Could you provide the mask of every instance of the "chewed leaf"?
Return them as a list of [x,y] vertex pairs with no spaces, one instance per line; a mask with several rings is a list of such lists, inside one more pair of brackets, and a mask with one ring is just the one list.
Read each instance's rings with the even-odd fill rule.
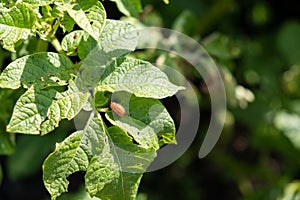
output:
[[49,84],[54,83],[60,85],[66,85],[66,83],[71,77],[72,67],[73,65],[69,58],[60,54],[47,52],[49,53],[38,53],[22,57],[9,64],[5,69],[0,76],[0,87],[4,88],[17,89],[22,85],[26,88],[28,88],[33,84],[37,82],[46,82]]
[[[113,143],[117,140],[110,140],[104,122],[98,118],[93,118],[88,121],[85,129],[72,134],[63,142],[58,144],[54,152],[48,156],[43,165],[43,178],[45,186],[50,193],[53,199],[55,199],[64,192],[67,191],[69,183],[67,179],[68,176],[78,171],[86,171],[85,179],[87,190],[91,196],[96,196],[102,199],[135,199],[138,187],[142,174],[135,171],[130,171],[135,173],[124,172],[123,169],[140,168],[139,171],[143,171],[147,168],[143,168],[141,164],[148,166],[155,156],[155,151],[148,149],[143,149],[132,143],[120,148],[122,144],[118,143]],[[144,157],[145,153],[151,156]]]
[[89,93],[82,92],[78,89],[73,81],[71,81],[67,91],[61,93],[53,89],[43,89],[39,87],[34,85],[26,92],[21,96],[14,107],[13,114],[9,123],[7,127],[7,132],[16,132],[28,134],[45,134],[50,132],[56,128],[59,124],[60,120],[65,119],[70,119],[74,118],[81,109],[89,97]]
[[37,19],[36,14],[30,7],[25,4],[21,3],[19,3],[10,9],[4,10],[3,9],[0,15],[0,38],[3,42],[3,47],[8,50],[14,52],[15,50],[15,44],[19,41],[28,39],[29,36],[33,34],[33,30],[36,20]]
[[94,39],[98,41],[106,20],[106,14],[105,10],[103,6],[99,1],[91,0],[78,0],[75,2],[71,1],[71,3],[66,3],[64,4],[64,8],[73,19],[78,25],[80,27],[93,37]]
[[[67,177],[73,173],[80,171],[91,170],[95,167],[91,162],[91,160],[95,159],[99,156],[100,161],[100,157],[105,161],[107,159],[100,156],[106,154],[104,153],[109,151],[108,141],[105,133],[105,128],[102,122],[98,119],[91,119],[84,130],[78,131],[72,134],[61,143],[57,145],[55,151],[48,156],[43,165],[43,177],[44,183],[47,189],[51,195],[52,199],[56,199],[59,195],[67,191],[68,183]],[[95,171],[93,175],[97,174],[95,175],[100,176]],[[92,181],[92,178],[95,179],[95,177],[89,177]]]
[[184,89],[184,87],[177,86],[171,83],[165,73],[164,73],[159,69],[148,62],[140,60],[129,58],[124,58],[122,57],[111,63],[103,73],[99,84],[96,88],[96,91],[106,91],[113,92],[122,91],[126,91],[135,95],[139,97],[146,97],[159,99],[174,95],[176,93],[180,90]]
[[77,171],[82,171],[86,170],[89,163],[89,159],[90,155],[84,139],[84,131],[79,131],[74,133],[67,138],[62,143],[57,145],[55,151],[48,156],[43,165],[43,178],[45,186],[51,195],[52,199],[56,199],[59,195],[67,191],[69,182],[68,183],[67,177],[73,173]]

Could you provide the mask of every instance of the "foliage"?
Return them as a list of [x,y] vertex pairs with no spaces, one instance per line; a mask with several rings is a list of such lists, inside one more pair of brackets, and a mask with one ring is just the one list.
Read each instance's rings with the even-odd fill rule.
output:
[[[300,78],[299,3],[292,1],[288,2],[259,0],[249,1],[223,0],[212,1],[206,0],[171,1],[167,6],[161,1],[118,0],[104,1],[89,0],[66,1],[38,0],[2,0],[0,6],[0,38],[5,49],[0,49],[0,61],[1,65],[0,86],[5,88],[0,89],[0,151],[2,155],[1,162],[3,177],[0,189],[0,199],[20,199],[26,197],[33,199],[44,199],[47,191],[39,190],[40,180],[44,176],[45,184],[54,198],[61,194],[57,199],[94,199],[103,198],[118,199],[125,194],[133,200],[140,185],[136,200],[158,199],[231,199],[255,200],[262,199],[290,200],[299,199],[299,128],[300,124],[299,83]],[[202,78],[184,60],[166,52],[148,50],[132,53],[137,43],[135,35],[136,27],[146,25],[167,27],[186,34],[200,42],[219,66],[226,89],[228,107],[225,126],[218,144],[206,158],[200,160],[197,156],[210,116],[210,99]],[[166,76],[148,63],[159,63],[174,67],[188,78],[199,93],[199,104],[201,108],[201,118],[199,132],[193,144],[185,154],[171,166],[156,172],[140,175],[156,155],[156,150],[165,144],[175,143],[174,133],[179,121],[174,110],[177,105],[172,98],[161,99],[174,94],[181,88],[172,84],[164,88],[156,88],[171,83],[165,78],[157,85],[145,85],[145,92],[135,85],[126,87],[122,84],[134,79],[143,85],[143,77],[134,66],[139,65],[154,74]],[[121,117],[109,107],[110,100],[122,105],[126,114]],[[154,118],[143,117],[150,107],[162,113]],[[167,126],[160,133],[154,125],[162,118]],[[77,131],[67,120],[72,119],[76,114]],[[44,70],[29,70],[42,61]],[[123,184],[122,180],[127,182],[125,190],[114,189]],[[120,73],[120,67],[126,69],[132,76]],[[117,86],[113,83],[118,80],[128,80]],[[139,130],[143,130],[146,137],[139,136]],[[90,115],[91,109],[96,109],[96,115]],[[121,20],[107,19],[112,16],[118,19],[122,15]],[[42,164],[45,174],[40,174]],[[123,39],[130,32],[132,37]],[[6,130],[25,134],[8,133]],[[133,152],[129,158],[126,152]],[[77,121],[90,122],[81,124]],[[111,35],[117,35],[116,40]],[[23,114],[26,109],[29,113]],[[131,174],[132,170],[138,173]]]
[[[46,188],[51,195],[51,199],[55,199],[63,193],[68,191],[68,177],[75,172],[85,171],[85,181],[86,189],[89,195],[98,197],[102,199],[135,199],[139,183],[143,173],[156,156],[156,151],[163,145],[175,142],[175,125],[169,114],[161,102],[157,100],[171,96],[183,88],[172,84],[164,73],[146,61],[125,57],[129,52],[134,50],[138,39],[134,25],[126,22],[106,19],[106,13],[102,3],[96,0],[60,1],[46,0],[42,1],[1,2],[0,37],[3,43],[3,48],[12,52],[16,52],[21,43],[30,37],[39,36],[36,52],[29,53],[14,60],[3,70],[0,76],[0,87],[15,90],[24,88],[25,92],[19,97],[14,106],[11,117],[6,127],[7,132],[40,135],[45,135],[56,129],[64,119],[71,120],[82,110],[91,112],[84,128],[71,134],[60,143],[57,143],[54,152],[47,157],[43,164],[43,180]],[[116,1],[119,8],[124,14],[136,16],[141,10],[141,4],[139,0],[135,1]],[[1,154],[11,154],[14,140],[9,138],[4,126],[1,135]],[[116,115],[109,108],[104,94],[109,94],[121,105],[125,106],[125,113],[120,116]],[[50,42],[58,53],[52,52],[38,52],[41,48],[42,40]],[[66,34],[61,43],[56,36],[59,28],[70,33]],[[7,97],[10,93],[5,90],[1,91],[1,99]],[[2,116],[5,123],[10,113],[5,111]],[[76,56],[78,60],[74,64],[69,56]],[[76,24],[81,30],[72,31]],[[145,83],[144,73],[150,75]],[[147,117],[150,111],[151,117]]]

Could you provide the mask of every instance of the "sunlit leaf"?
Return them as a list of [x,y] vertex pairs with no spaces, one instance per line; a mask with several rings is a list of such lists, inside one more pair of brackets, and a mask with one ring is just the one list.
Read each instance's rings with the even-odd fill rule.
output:
[[37,86],[32,86],[26,93],[22,95],[16,103],[10,122],[7,127],[7,132],[16,132],[28,134],[45,134],[50,132],[56,128],[59,124],[59,121],[63,119],[70,119],[74,118],[81,109],[89,97],[89,93],[82,92],[79,90],[73,81],[71,81],[67,91],[63,92],[59,92],[54,89],[45,90]]
[[3,42],[3,47],[8,50],[14,52],[15,50],[15,44],[20,41],[28,39],[28,37],[34,33],[33,29],[36,21],[36,14],[30,7],[23,3],[19,3],[10,9],[1,10],[0,19],[0,38]]
[[161,71],[156,67],[149,63],[145,61],[129,58],[122,58],[122,57],[111,63],[109,67],[104,71],[99,84],[96,89],[98,91],[111,91],[109,92],[126,91],[133,94],[139,97],[144,97],[155,98],[159,99],[174,95],[176,93],[180,90],[184,89],[183,87],[177,86],[168,81],[168,77]]
[[60,54],[47,52],[49,53],[38,53],[22,57],[9,64],[5,69],[0,76],[0,87],[5,88],[16,89],[22,86],[28,88],[34,83],[38,82],[42,85],[44,81],[48,84],[61,85],[66,85],[66,83],[71,77],[72,69],[73,65],[69,58]]

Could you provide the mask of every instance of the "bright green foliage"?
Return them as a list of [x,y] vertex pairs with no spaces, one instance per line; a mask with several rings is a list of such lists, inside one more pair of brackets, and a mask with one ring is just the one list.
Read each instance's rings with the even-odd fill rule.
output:
[[71,3],[67,3],[63,4],[63,7],[78,25],[96,40],[98,41],[102,30],[104,26],[106,17],[106,14],[104,8],[101,3],[96,0],[78,0],[74,4],[72,0]]
[[32,84],[43,85],[43,87],[52,86],[59,86],[66,85],[68,80],[71,78],[73,65],[71,61],[65,56],[59,54],[53,53],[37,53],[20,58],[13,62],[9,64],[0,76],[0,87],[5,88],[16,89],[22,86],[25,88],[29,88]]
[[[76,172],[85,171],[85,186],[89,195],[104,199],[119,199],[130,200],[135,198],[142,175],[156,156],[156,152],[162,145],[175,143],[175,126],[173,121],[163,104],[158,100],[173,95],[184,88],[171,83],[166,75],[156,67],[145,61],[126,57],[128,53],[135,50],[139,39],[135,26],[127,22],[106,19],[106,13],[101,2],[96,0],[59,1],[45,0],[27,0],[20,3],[12,1],[1,4],[0,27],[0,39],[3,43],[3,47],[11,51],[19,50],[17,45],[31,36],[40,36],[36,47],[38,51],[42,50],[43,41],[50,42],[58,53],[27,51],[31,44],[26,44],[23,51],[35,53],[18,58],[22,54],[18,52],[15,60],[6,67],[0,75],[0,87],[15,90],[22,88],[25,92],[19,97],[14,106],[8,106],[5,100],[9,95],[6,90],[0,91],[1,109],[6,111],[1,117],[0,132],[0,154],[12,154],[14,139],[6,132],[39,135],[43,135],[51,132],[57,128],[64,119],[70,120],[76,117],[81,110],[89,110],[91,114],[84,129],[73,133],[60,143],[57,143],[55,151],[46,158],[43,165],[43,178],[45,186],[53,199],[68,191],[68,176]],[[137,16],[142,9],[140,0],[125,0],[116,2],[121,11],[128,15]],[[123,117],[117,115],[108,108],[108,104],[116,98],[120,98],[119,103],[125,107],[126,113]],[[60,28],[71,33],[65,34],[61,42],[56,37],[56,32]],[[77,56],[78,63],[74,64],[68,56]],[[82,29],[73,31],[75,24]],[[15,177],[22,175],[24,171],[20,170]],[[104,124],[108,119],[109,125]],[[11,110],[12,114],[9,121]]]
[[36,15],[30,6],[25,5],[27,4],[20,3],[10,9],[1,8],[0,11],[1,11],[0,18],[0,38],[3,42],[3,47],[8,50],[13,51],[15,51],[14,46],[18,41],[22,40],[26,40],[32,34],[37,18],[36,20]]
[[102,90],[113,92],[122,91],[126,91],[136,95],[136,96],[143,97],[157,98],[158,99],[163,98],[174,95],[178,90],[180,90],[184,88],[176,86],[169,82],[167,76],[156,67],[145,61],[128,58],[123,58],[121,57],[116,60],[110,64],[106,70],[104,71],[98,86],[97,85],[96,91],[104,91]]
[[[117,138],[127,134],[120,129],[119,136],[111,140],[103,121],[99,118],[92,118],[92,115],[85,129],[72,134],[62,143],[57,145],[56,149],[46,160],[43,166],[45,186],[51,194],[54,199],[62,193],[67,191],[68,182],[66,178],[71,174],[77,171],[87,171],[85,177],[86,187],[90,195],[102,198],[113,195],[117,195],[121,199],[134,199],[138,186],[138,182],[141,175],[136,172],[143,172],[155,156],[155,151],[148,150],[144,149],[133,143],[133,141],[123,143],[123,140]],[[120,189],[119,192],[113,191],[113,188],[124,188],[124,190]],[[146,159],[144,155],[152,155]],[[131,156],[131,154],[137,154],[137,157]],[[126,174],[125,170],[129,171]],[[115,142],[120,141],[121,143]]]
[[15,106],[11,120],[7,127],[7,132],[15,132],[33,134],[45,134],[55,129],[58,125],[60,120],[65,119],[70,119],[74,118],[81,109],[88,98],[90,94],[79,91],[74,82],[71,80],[67,91],[61,93],[54,89],[46,89],[44,90],[38,86],[33,86],[24,94],[20,97]]

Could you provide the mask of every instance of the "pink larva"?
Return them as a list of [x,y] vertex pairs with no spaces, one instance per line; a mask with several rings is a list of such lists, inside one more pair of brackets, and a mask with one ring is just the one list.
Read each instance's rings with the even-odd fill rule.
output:
[[121,117],[125,115],[126,113],[125,108],[121,105],[115,102],[111,102],[110,105],[110,107],[114,112],[115,113],[119,116]]

